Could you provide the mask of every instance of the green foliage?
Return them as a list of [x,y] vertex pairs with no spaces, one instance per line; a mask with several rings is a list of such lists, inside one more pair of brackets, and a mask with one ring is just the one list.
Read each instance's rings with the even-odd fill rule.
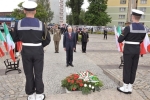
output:
[[72,13],[66,16],[68,17],[66,19],[68,24],[71,25],[73,24]]
[[[97,31],[98,32],[93,32],[93,34],[103,34],[103,32]],[[114,35],[116,33],[112,32],[109,32],[106,34],[110,35]],[[89,31],[89,33],[90,33],[90,32]]]
[[88,87],[83,87],[82,90],[82,94],[86,94],[85,95],[91,94],[91,89],[87,88]]
[[79,17],[81,9],[81,7],[83,3],[84,0],[67,0],[66,5],[67,7],[71,8],[72,13],[73,23],[75,25],[79,25]]
[[[44,22],[49,19],[47,19],[49,16],[46,10],[42,5],[43,4],[38,3],[38,5],[36,9],[36,12],[35,17]],[[25,13],[24,15],[22,4],[24,2],[20,2],[22,3],[18,4],[19,9],[18,7],[18,9],[14,9],[14,11],[13,11],[11,16],[17,18],[15,19],[19,20],[25,17]]]
[[48,14],[44,8],[41,4],[38,4],[38,8],[37,6],[36,11],[37,12],[35,16],[35,17],[40,19],[41,21],[46,22],[46,20],[45,20],[48,16]]
[[41,20],[45,21],[43,22],[50,22],[53,18],[54,13],[51,11],[50,4],[50,0],[37,0],[37,3],[42,5],[44,9],[46,12],[47,16]]
[[107,0],[87,0],[91,3],[90,4],[88,8],[88,10],[85,14],[85,20],[88,25],[102,26],[106,26],[107,24],[107,23],[111,22],[111,18],[110,17],[107,13],[106,11],[107,7]]
[[85,10],[82,9],[80,13],[79,20],[79,24],[81,25],[85,25]]

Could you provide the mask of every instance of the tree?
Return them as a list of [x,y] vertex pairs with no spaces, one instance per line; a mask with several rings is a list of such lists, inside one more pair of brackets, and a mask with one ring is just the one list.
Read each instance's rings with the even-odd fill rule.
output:
[[79,25],[79,17],[81,9],[81,7],[83,3],[84,0],[67,0],[66,5],[67,7],[71,8],[73,20],[73,24],[75,25]]
[[85,10],[82,9],[79,16],[79,24],[81,25],[85,25],[85,12],[86,14]]
[[70,26],[71,25],[73,24],[72,13],[70,13],[70,14],[66,16],[67,22]]
[[47,12],[47,16],[48,17],[44,18],[44,22],[51,22],[51,21],[53,18],[54,13],[51,11],[50,4],[50,0],[37,0],[37,3],[42,5],[46,11]]
[[[42,22],[46,22],[46,20],[44,20],[48,18],[48,13],[47,12],[42,5],[43,4],[38,3],[38,5],[36,9],[36,12],[35,17],[42,21]],[[14,17],[18,20],[19,20],[25,17],[25,13],[24,15],[22,4],[24,2],[20,2],[22,3],[18,4],[19,9],[18,7],[18,9],[14,9],[14,11],[13,11],[11,16]]]
[[18,7],[20,8],[16,9],[18,8],[14,9],[14,10],[11,15],[11,16],[17,18],[15,19],[19,20],[25,17],[25,14],[23,12],[22,2],[23,3],[22,1],[19,5],[18,3]]
[[100,26],[98,25],[104,26],[108,24],[110,21],[111,23],[111,18],[107,13],[106,11],[107,7],[107,1],[109,0],[88,0],[90,4],[88,8],[88,10],[85,15],[85,20],[88,25],[93,25]]

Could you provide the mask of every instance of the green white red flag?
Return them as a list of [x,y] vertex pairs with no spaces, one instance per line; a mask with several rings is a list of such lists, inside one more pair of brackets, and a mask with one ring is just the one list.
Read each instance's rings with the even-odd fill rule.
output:
[[9,32],[7,25],[4,23],[4,31],[6,38],[7,45],[8,47],[8,51],[12,60],[15,61],[15,56],[13,50],[14,48],[15,50],[15,43],[14,43],[12,38]]
[[[1,31],[0,32],[0,42],[2,42],[3,46],[4,44],[6,48],[7,46],[6,41]],[[3,57],[5,55],[4,52],[0,46],[0,57]]]

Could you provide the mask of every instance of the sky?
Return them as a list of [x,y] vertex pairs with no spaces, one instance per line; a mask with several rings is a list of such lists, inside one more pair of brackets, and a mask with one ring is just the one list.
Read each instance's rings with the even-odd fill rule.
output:
[[[17,5],[21,2],[28,1],[26,0],[0,0],[0,5],[1,3],[0,8],[0,12],[8,12],[13,11],[13,9],[17,8]],[[88,4],[87,0],[84,0],[84,5],[83,3],[82,8],[86,10],[86,8],[87,8],[89,4]],[[67,13],[69,10],[70,9],[67,9]]]
[[82,6],[83,9],[88,10],[86,9],[89,5],[89,4],[87,0],[84,0],[84,4]]
[[[87,8],[89,5],[88,0],[84,0],[84,2],[81,8],[85,10],[87,10]],[[72,11],[71,10],[70,8],[66,8],[67,15],[68,14]]]
[[17,5],[21,2],[28,1],[26,0],[0,0],[0,5],[1,3],[0,8],[0,12],[8,12],[13,11],[13,9],[17,8]]

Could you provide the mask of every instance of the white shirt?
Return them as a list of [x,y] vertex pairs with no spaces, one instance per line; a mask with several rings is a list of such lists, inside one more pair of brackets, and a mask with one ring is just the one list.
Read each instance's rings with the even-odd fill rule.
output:
[[71,33],[69,33],[69,36],[71,36]]

